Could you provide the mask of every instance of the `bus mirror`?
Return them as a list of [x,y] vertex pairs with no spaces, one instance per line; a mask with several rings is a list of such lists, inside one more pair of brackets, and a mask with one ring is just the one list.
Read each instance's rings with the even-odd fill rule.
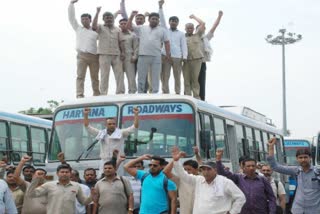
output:
[[211,145],[210,141],[211,135],[211,131],[209,130],[201,130],[200,133],[200,146],[202,150],[207,151],[211,149]]

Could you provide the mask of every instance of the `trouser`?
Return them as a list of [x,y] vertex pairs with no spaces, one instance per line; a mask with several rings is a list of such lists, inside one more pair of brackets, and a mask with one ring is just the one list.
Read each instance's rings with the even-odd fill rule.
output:
[[87,68],[88,66],[90,71],[91,83],[94,97],[100,95],[99,86],[99,64],[98,55],[95,55],[90,53],[78,52],[77,57],[77,69],[76,90],[76,96],[79,97],[84,97],[84,85]]
[[128,92],[129,94],[133,94],[136,93],[137,89],[135,77],[136,77],[135,65],[136,64],[131,62],[131,55],[127,55],[125,59],[122,64],[123,66],[123,72],[127,74],[126,75],[128,82]]
[[138,66],[138,93],[145,93],[145,90],[146,80],[149,68],[151,68],[152,82],[152,92],[150,93],[158,93],[159,89],[160,74],[161,68],[161,56],[139,56],[138,63],[137,68]]
[[162,91],[165,95],[165,93],[170,93],[169,86],[170,73],[171,67],[172,67],[175,83],[175,92],[176,94],[180,94],[181,90],[181,77],[182,63],[182,59],[178,58],[172,58],[172,65],[171,63],[167,61],[165,56],[162,56],[162,68],[161,75]]
[[198,99],[200,98],[199,95],[199,84],[198,79],[201,67],[202,59],[196,59],[192,60],[188,60],[184,63],[183,67],[184,85],[185,90],[184,93],[186,95],[190,95],[191,97],[191,90],[192,92],[194,97]]
[[124,84],[124,74],[122,68],[122,63],[120,59],[120,56],[116,55],[107,55],[101,54],[103,55],[99,55],[99,61],[101,73],[101,77],[100,90],[101,94],[103,94],[107,95],[108,93],[109,79],[110,69],[111,65],[113,70],[116,82],[116,94],[121,94],[125,93]]
[[205,99],[205,95],[206,79],[206,63],[204,62],[202,62],[200,71],[198,80],[199,82],[200,89],[199,93],[200,99],[204,101]]

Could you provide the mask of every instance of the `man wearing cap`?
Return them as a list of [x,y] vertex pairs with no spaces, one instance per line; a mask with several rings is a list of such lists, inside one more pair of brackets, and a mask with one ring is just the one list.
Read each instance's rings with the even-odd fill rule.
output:
[[170,71],[172,66],[172,68],[175,81],[175,93],[180,95],[181,89],[181,81],[182,61],[187,59],[188,50],[187,47],[186,38],[183,32],[179,31],[177,27],[179,23],[179,19],[176,15],[169,18],[169,22],[170,28],[167,27],[164,15],[163,8],[164,0],[160,0],[159,3],[160,27],[161,26],[167,30],[168,37],[170,42],[171,61],[166,60],[165,55],[165,50],[163,46],[162,51],[162,69],[161,73],[162,93],[170,93],[169,89],[169,85]]
[[185,152],[179,152],[179,150],[174,150],[172,156],[174,163],[174,169],[177,173],[181,180],[195,187],[195,199],[193,209],[193,214],[217,214],[226,213],[235,214],[240,213],[241,209],[244,204],[246,200],[244,195],[238,187],[230,180],[224,177],[217,174],[216,163],[211,161],[205,162],[199,167],[202,171],[202,176],[199,176],[188,174],[178,162],[180,158],[185,156]]
[[272,188],[270,184],[265,177],[261,176],[256,173],[256,159],[248,158],[243,161],[243,174],[237,173],[233,173],[229,170],[225,170],[221,160],[223,155],[223,149],[217,149],[216,153],[217,169],[218,173],[232,180],[242,191],[246,197],[246,202],[242,208],[240,214],[257,214],[255,213],[264,214],[272,214],[276,213],[276,199],[273,192]]

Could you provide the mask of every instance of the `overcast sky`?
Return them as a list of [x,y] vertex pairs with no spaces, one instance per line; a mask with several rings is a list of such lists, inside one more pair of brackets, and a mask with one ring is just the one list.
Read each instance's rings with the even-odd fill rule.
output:
[[[191,21],[187,18],[192,13],[202,18],[207,23],[207,28],[211,27],[217,16],[219,10],[223,10],[224,15],[212,41],[214,51],[213,60],[207,66],[207,102],[217,105],[230,105],[247,106],[266,115],[274,121],[278,128],[282,128],[282,94],[281,47],[268,44],[264,39],[269,34],[278,34],[278,29],[285,27],[288,31],[303,34],[303,40],[286,48],[287,78],[287,108],[288,126],[294,137],[313,137],[320,129],[319,69],[320,37],[320,0],[315,0],[167,0],[164,7],[166,18],[175,14],[181,18],[179,29],[184,30],[184,24]],[[1,87],[0,94],[1,101],[0,110],[14,112],[34,107],[46,106],[46,100],[72,100],[75,96],[76,63],[75,40],[75,34],[68,21],[67,14],[68,0],[44,0],[10,1],[0,0],[1,4],[0,44],[0,72],[1,76],[0,83]],[[97,6],[102,6],[102,11],[118,11],[120,0],[80,0],[76,5],[77,19],[83,12],[88,12],[94,15]],[[129,14],[131,10],[148,11],[157,11],[158,5],[158,0],[126,0]],[[87,97],[92,94],[89,77],[87,74],[86,91]],[[110,93],[114,94],[115,90],[114,78],[111,74]],[[173,91],[173,82],[171,82],[171,91]]]

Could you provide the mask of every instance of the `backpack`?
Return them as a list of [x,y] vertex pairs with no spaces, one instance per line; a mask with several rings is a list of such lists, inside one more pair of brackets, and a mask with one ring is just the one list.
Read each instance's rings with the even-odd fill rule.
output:
[[[168,194],[168,179],[165,175],[163,181],[163,188],[167,196],[169,211],[168,209],[169,214],[171,209],[170,205],[171,206]],[[141,188],[146,177],[150,175],[150,173],[148,172],[144,174],[141,179]],[[140,202],[141,200],[142,194],[140,194]]]

